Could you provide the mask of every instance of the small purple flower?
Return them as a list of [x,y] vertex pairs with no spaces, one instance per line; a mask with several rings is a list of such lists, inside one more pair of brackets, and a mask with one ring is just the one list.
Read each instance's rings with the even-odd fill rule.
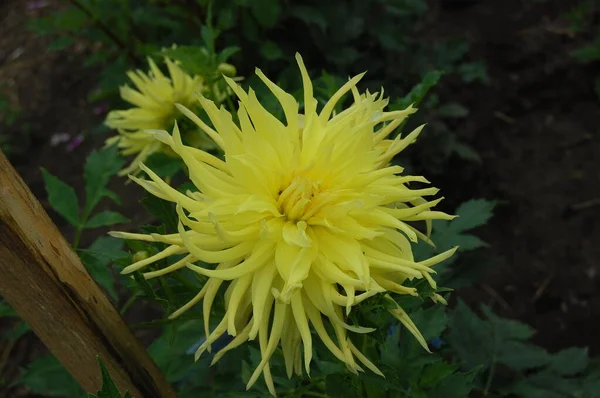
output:
[[67,145],[67,151],[71,152],[81,145],[84,140],[84,138],[82,134],[79,134],[79,135],[72,139]]
[[48,1],[45,1],[41,0],[39,1],[31,1],[27,3],[27,9],[30,10],[34,10],[43,8],[47,6],[48,5]]

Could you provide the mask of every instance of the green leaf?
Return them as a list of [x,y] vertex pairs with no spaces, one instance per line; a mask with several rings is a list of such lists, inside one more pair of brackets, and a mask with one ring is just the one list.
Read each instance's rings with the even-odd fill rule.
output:
[[482,320],[460,299],[457,305],[451,312],[448,324],[449,330],[447,337],[450,344],[468,369],[482,364],[486,368],[491,364],[491,358],[494,351],[493,331],[488,323]]
[[456,242],[455,244],[459,246],[459,251],[469,251],[477,249],[483,247],[487,247],[490,245],[477,237],[478,236],[461,234],[457,236]]
[[123,204],[122,203],[119,196],[114,192],[106,188],[106,189],[103,190],[102,195],[104,197],[106,197],[110,199],[114,202],[119,205]]
[[178,46],[174,48],[163,49],[159,55],[168,57],[180,62],[183,70],[191,74],[196,74],[204,76],[210,76],[215,72],[216,68],[207,49],[203,47],[193,46]]
[[457,366],[453,365],[443,362],[439,362],[432,364],[425,367],[421,375],[420,384],[423,387],[428,387],[435,386],[437,383],[451,375],[457,370]]
[[102,286],[115,301],[118,297],[115,288],[115,279],[112,271],[109,265],[111,261],[126,256],[126,254],[122,249],[124,244],[123,240],[110,237],[98,237],[87,250],[78,250],[81,259],[86,268],[96,282]]
[[572,393],[576,387],[573,381],[563,378],[559,375],[551,371],[545,370],[543,371],[534,373],[526,378],[522,379],[507,389],[506,393],[511,393],[518,397],[537,398],[565,398],[574,396]]
[[251,12],[254,17],[263,28],[269,28],[273,27],[277,23],[279,16],[281,12],[281,5],[279,4],[279,0],[253,0],[251,3]]
[[415,312],[410,314],[410,317],[417,326],[425,339],[425,340],[429,340],[435,337],[439,337],[446,328],[448,319],[446,313],[446,307],[442,305],[437,305],[426,309],[420,308]]
[[457,218],[450,223],[450,228],[457,232],[462,232],[484,225],[492,216],[495,205],[495,201],[490,201],[482,199],[472,199],[460,205],[456,212]]
[[103,196],[107,196],[107,191],[106,187],[111,178],[122,168],[124,161],[119,157],[117,145],[103,148],[99,151],[93,151],[88,157],[84,169],[84,173],[86,197],[85,214],[90,214],[93,209],[99,202]]
[[588,348],[582,348],[573,347],[562,350],[551,357],[550,369],[561,375],[565,375],[570,376],[584,371],[589,362],[588,352]]
[[[180,159],[176,157],[170,156],[163,153],[155,153],[148,158],[145,162],[145,165],[161,177],[172,177],[177,173],[182,170],[183,165]],[[197,148],[200,147],[189,143],[186,145],[191,145]]]
[[202,322],[197,320],[177,320],[173,325],[174,334],[165,332],[150,345],[148,352],[159,367],[169,382],[176,383],[183,379],[192,372],[198,382],[206,380],[209,375],[209,370],[207,365],[210,363],[210,358],[206,357],[201,358],[198,362],[193,362],[193,356],[189,352],[191,347],[196,347],[198,342],[204,335]]
[[578,49],[572,52],[572,56],[578,59],[579,62],[584,63],[595,61],[600,59],[600,37],[596,42],[585,46]]
[[96,214],[87,221],[84,227],[87,228],[94,228],[129,222],[130,220],[125,217],[118,212],[110,211],[103,211]]
[[[88,394],[88,397],[93,398],[121,398],[121,394],[111,377],[103,362],[100,357],[96,357],[100,366],[102,378],[102,385],[100,390],[96,394],[98,395]],[[126,391],[125,397],[130,396]]]
[[518,340],[522,341],[530,339],[536,331],[528,325],[518,321],[499,317],[486,305],[481,305],[482,311],[490,322],[491,322],[497,336],[503,340]]
[[261,55],[266,59],[270,61],[275,61],[273,60],[281,59],[284,55],[281,49],[277,44],[273,42],[268,40],[261,45],[260,50]]
[[54,51],[59,51],[65,49],[73,44],[76,41],[71,37],[68,36],[58,37],[57,39],[52,41],[48,47],[49,50]]
[[460,104],[455,102],[451,102],[443,105],[438,108],[438,113],[440,117],[451,118],[463,118],[469,115],[469,109]]
[[68,221],[71,225],[76,226],[79,224],[79,201],[73,188],[65,183],[42,168],[42,174],[48,196],[49,203],[54,210]]
[[461,142],[455,141],[451,145],[452,151],[456,153],[460,157],[463,159],[474,162],[481,163],[482,159],[475,149],[468,145]]
[[337,373],[339,374],[333,374],[326,376],[325,381],[325,389],[327,397],[352,398],[359,398],[361,395],[357,388],[351,381],[347,375]]
[[234,46],[230,46],[225,48],[219,53],[217,57],[217,61],[218,63],[222,63],[226,62],[229,58],[240,51],[240,47]]
[[0,318],[5,317],[19,317],[18,313],[4,300],[3,300],[1,301],[0,302]]
[[430,89],[434,87],[438,83],[440,79],[443,74],[441,71],[433,70],[435,71],[430,71],[424,76],[419,84],[414,87],[406,96],[401,99],[396,100],[390,108],[393,110],[404,109],[413,103],[415,107],[421,102]]
[[482,61],[467,63],[462,63],[458,68],[458,72],[461,76],[462,82],[469,83],[478,81],[488,86],[491,83],[490,78],[487,72],[486,64]]
[[474,372],[469,372],[467,373],[455,373],[445,378],[440,382],[431,390],[427,394],[427,398],[464,398],[469,396],[469,394],[473,388],[472,383]]
[[2,338],[9,340],[17,340],[31,330],[29,326],[26,322],[22,321],[19,321],[11,328],[2,334]]
[[172,203],[157,197],[148,193],[140,202],[150,214],[160,221],[165,224],[166,231],[169,233],[173,233],[177,231],[178,219],[175,209],[175,205]]
[[24,384],[33,394],[40,394],[47,397],[58,397],[62,396],[71,397],[77,397],[82,395],[83,391],[77,382],[64,368],[53,355],[37,357],[23,372],[15,384]]
[[547,365],[550,361],[550,356],[547,351],[537,346],[516,341],[508,341],[501,345],[497,358],[498,362],[502,363],[511,368],[518,371],[532,369]]

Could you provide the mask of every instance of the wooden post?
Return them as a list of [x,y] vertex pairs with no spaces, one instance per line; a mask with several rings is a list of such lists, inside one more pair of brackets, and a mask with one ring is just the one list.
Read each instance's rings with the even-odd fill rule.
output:
[[101,357],[116,384],[123,394],[127,390],[136,398],[159,398],[176,396],[173,390],[141,344],[134,336],[110,301],[88,273],[74,252],[23,181],[0,150],[0,293],[30,326],[43,342],[87,392],[95,392],[101,388],[101,375],[96,356]]

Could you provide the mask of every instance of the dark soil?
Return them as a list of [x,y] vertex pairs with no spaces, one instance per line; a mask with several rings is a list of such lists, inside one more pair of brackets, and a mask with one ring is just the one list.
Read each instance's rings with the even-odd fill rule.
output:
[[473,54],[486,60],[492,83],[490,87],[466,86],[459,81],[444,92],[470,109],[470,117],[454,131],[482,155],[483,164],[474,177],[466,181],[447,181],[441,190],[448,197],[482,197],[500,200],[496,217],[479,233],[491,246],[491,251],[501,259],[477,288],[460,294],[465,299],[490,301],[499,313],[528,322],[537,330],[536,342],[551,350],[572,346],[589,346],[592,354],[600,355],[600,294],[600,262],[600,174],[595,156],[600,155],[600,133],[597,122],[600,115],[600,103],[592,82],[600,74],[597,66],[581,65],[571,56],[571,52],[586,43],[595,32],[573,33],[561,15],[577,2],[554,1],[538,4],[531,1],[507,0],[499,2],[480,2],[466,9],[441,11],[436,24],[436,35],[466,34],[471,38]]
[[[600,297],[597,293],[600,288],[600,173],[594,157],[600,153],[600,134],[597,121],[600,117],[600,103],[593,89],[593,81],[600,73],[597,66],[581,65],[570,55],[571,51],[592,38],[592,32],[573,33],[561,15],[574,3],[557,0],[540,3],[526,0],[480,1],[431,1],[432,12],[426,29],[434,38],[468,35],[471,41],[471,57],[485,59],[491,80],[490,87],[449,80],[439,88],[441,95],[469,107],[470,115],[454,129],[460,139],[474,147],[484,160],[473,172],[457,173],[457,178],[437,183],[446,196],[462,200],[478,197],[498,200],[497,216],[478,233],[491,245],[490,252],[500,260],[477,287],[460,292],[460,296],[472,303],[485,302],[501,314],[523,320],[537,329],[536,342],[553,351],[570,346],[589,346],[593,354],[600,354]],[[49,39],[36,37],[25,29],[28,19],[53,8],[53,4],[38,10],[28,10],[26,1],[6,0],[0,6],[0,92],[23,112],[19,122],[0,134],[8,134],[18,149],[10,158],[36,196],[47,206],[39,167],[43,167],[83,192],[81,172],[86,155],[103,142],[101,137],[87,136],[82,145],[70,152],[64,144],[51,146],[51,136],[65,132],[72,138],[97,125],[104,115],[94,113],[86,99],[96,86],[95,71],[82,67],[82,61],[91,49],[82,44],[70,52],[54,52],[47,50]],[[0,373],[6,380],[14,379],[31,358],[43,350],[34,337],[20,339],[12,350],[5,365],[0,362]],[[146,215],[135,206],[136,188],[118,187],[126,202],[123,212],[139,223]],[[58,216],[54,218],[68,238],[72,233]],[[470,170],[462,161],[454,159],[456,170]],[[23,391],[13,390],[9,396],[25,396]],[[7,348],[0,343],[0,359]],[[0,397],[8,393],[0,384]]]

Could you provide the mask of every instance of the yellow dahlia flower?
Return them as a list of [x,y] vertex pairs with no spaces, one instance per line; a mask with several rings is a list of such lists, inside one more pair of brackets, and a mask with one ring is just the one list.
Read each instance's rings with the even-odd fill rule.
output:
[[[239,99],[238,125],[229,112],[203,97],[198,98],[214,127],[210,127],[185,107],[178,105],[179,109],[207,133],[224,152],[224,160],[183,144],[176,124],[172,135],[164,131],[153,132],[154,136],[180,156],[189,169],[189,176],[198,191],[182,194],[167,184],[151,170],[142,165],[150,180],[130,177],[152,194],[176,204],[179,221],[178,233],[166,235],[114,232],[113,236],[168,244],[166,250],[124,268],[123,273],[141,270],[174,254],[184,257],[163,269],[146,271],[145,278],[152,278],[186,267],[209,278],[203,288],[191,301],[170,316],[175,318],[202,300],[206,340],[196,352],[196,359],[226,332],[234,339],[214,356],[213,363],[219,360],[223,354],[249,340],[258,339],[262,359],[247,384],[248,389],[262,373],[270,392],[276,394],[268,362],[279,345],[282,349],[288,376],[309,372],[313,350],[313,338],[318,337],[330,351],[354,373],[362,370],[361,365],[380,375],[380,371],[353,343],[348,333],[368,333],[374,329],[348,324],[348,315],[354,306],[373,295],[391,293],[417,295],[416,289],[403,286],[404,281],[423,277],[434,287],[431,266],[451,256],[453,249],[421,262],[414,261],[410,243],[427,237],[408,223],[415,221],[453,218],[447,214],[431,210],[441,199],[426,201],[423,197],[437,194],[437,188],[410,189],[408,183],[428,183],[422,176],[402,175],[402,167],[389,165],[390,159],[416,140],[422,126],[402,138],[387,139],[407,116],[415,112],[414,108],[391,112],[383,111],[389,101],[378,94],[360,94],[356,87],[363,74],[350,79],[318,112],[312,84],[301,57],[297,56],[304,87],[304,113],[300,115],[298,102],[257,70],[257,74],[278,99],[284,111],[286,122],[282,123],[262,107],[253,90],[246,92],[228,78],[228,83]],[[214,330],[210,330],[211,307],[219,290],[225,283],[225,314]],[[405,325],[427,350],[427,346],[419,331],[403,310],[397,305],[389,311]],[[336,115],[332,111],[342,97],[350,91],[353,96],[354,103]],[[328,322],[336,336],[330,336]]]
[[140,70],[130,71],[126,74],[134,85],[136,89],[126,86],[120,87],[120,94],[123,99],[136,107],[130,109],[113,111],[107,115],[106,126],[118,130],[119,135],[109,138],[106,143],[111,146],[116,143],[124,156],[136,155],[130,165],[121,171],[118,175],[124,175],[138,172],[140,163],[144,161],[152,154],[168,148],[144,130],[151,129],[168,129],[172,126],[178,112],[175,104],[180,104],[189,107],[196,103],[196,93],[207,91],[201,76],[191,76],[187,74],[175,63],[169,59],[165,59],[170,76],[166,77],[153,61],[149,58],[150,72],[147,74]]

